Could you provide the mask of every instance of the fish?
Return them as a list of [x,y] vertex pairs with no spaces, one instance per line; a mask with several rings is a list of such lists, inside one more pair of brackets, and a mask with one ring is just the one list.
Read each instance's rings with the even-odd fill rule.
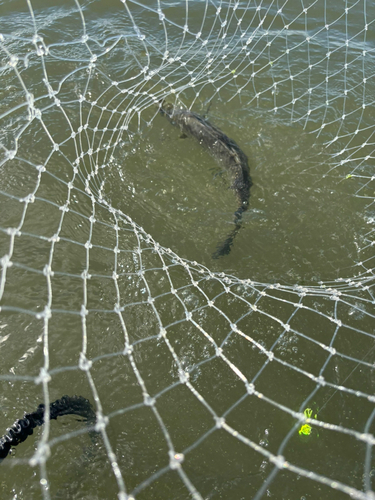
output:
[[202,116],[190,110],[177,108],[173,104],[162,101],[159,108],[160,113],[165,116],[174,126],[178,127],[184,136],[189,136],[195,138],[201,146],[208,150],[211,155],[219,165],[224,167],[229,173],[232,181],[231,187],[235,192],[238,205],[237,209],[234,213],[234,228],[227,236],[224,241],[218,243],[215,252],[211,255],[215,259],[229,254],[232,248],[233,242],[241,227],[243,214],[248,209],[249,205],[250,189],[253,184],[251,179],[247,156],[241,149],[236,142]]

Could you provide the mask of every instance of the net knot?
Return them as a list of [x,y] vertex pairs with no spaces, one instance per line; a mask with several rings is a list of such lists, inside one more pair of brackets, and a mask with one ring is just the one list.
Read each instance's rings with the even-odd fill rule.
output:
[[216,417],[214,418],[215,420],[215,425],[217,429],[219,429],[223,427],[225,423],[225,418],[221,417]]
[[134,349],[133,350],[133,346],[129,345],[126,345],[123,351],[123,355],[128,356],[132,354]]
[[35,315],[36,319],[43,319],[43,318],[48,320],[50,319],[52,315],[51,308],[47,305],[46,305],[43,311],[44,312],[38,313]]
[[86,371],[87,372],[91,369],[92,365],[92,361],[87,359],[84,353],[81,352],[80,354],[79,363],[79,367],[82,371]]
[[95,430],[96,432],[100,432],[105,429],[109,421],[108,417],[103,415],[102,413],[98,413],[96,419]]
[[170,459],[169,464],[171,469],[174,470],[179,469],[185,458],[183,453],[176,453],[176,452],[172,450],[170,451],[169,452]]
[[165,328],[160,328],[159,335],[157,335],[161,338],[166,338],[167,334],[167,332]]
[[20,232],[18,228],[13,228],[9,227],[8,229],[7,227],[6,233],[11,236],[20,236],[22,234],[21,231]]
[[17,56],[13,55],[12,54],[9,58],[8,65],[14,68],[17,66],[19,60]]
[[84,306],[86,305],[82,305],[81,308],[80,312],[80,316],[83,318],[88,315],[88,311],[86,307]]
[[246,383],[245,385],[247,393],[250,395],[253,395],[255,392],[255,388],[254,384],[250,383]]
[[186,372],[182,369],[179,369],[179,378],[181,383],[184,384],[189,381],[190,376],[188,372]]
[[51,455],[51,451],[49,445],[45,443],[39,443],[36,452],[29,462],[30,466],[34,467],[37,465],[41,465],[45,463]]
[[276,467],[280,469],[285,468],[288,466],[288,461],[287,463],[282,455],[277,455],[279,456],[271,456],[269,459]]
[[144,404],[147,406],[154,406],[156,402],[155,398],[151,397],[148,393],[144,393],[143,395],[144,399]]
[[43,275],[47,277],[52,277],[54,276],[54,272],[52,270],[50,265],[48,264],[44,266],[43,271]]
[[43,384],[47,384],[51,381],[51,377],[47,370],[43,367],[40,370],[39,376],[35,379],[35,382],[37,385],[41,383]]

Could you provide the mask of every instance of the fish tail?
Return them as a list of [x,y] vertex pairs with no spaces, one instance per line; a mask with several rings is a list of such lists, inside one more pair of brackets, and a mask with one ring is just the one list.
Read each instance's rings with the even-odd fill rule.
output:
[[248,207],[247,203],[242,205],[238,208],[234,214],[234,222],[235,226],[233,230],[229,233],[225,240],[217,245],[216,251],[212,254],[212,258],[216,259],[222,256],[227,255],[230,253],[233,242],[242,225],[242,218],[243,214],[247,209]]
[[235,228],[229,233],[224,241],[219,243],[218,244],[215,251],[212,255],[212,259],[217,259],[230,253],[233,242],[235,238],[241,227],[241,222],[237,222],[239,223],[236,223]]

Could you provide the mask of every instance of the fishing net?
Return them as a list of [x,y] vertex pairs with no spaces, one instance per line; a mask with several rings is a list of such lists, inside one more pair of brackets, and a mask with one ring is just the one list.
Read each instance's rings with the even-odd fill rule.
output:
[[[373,499],[375,390],[374,308],[375,144],[374,4],[365,0],[253,1],[49,1],[1,2],[0,33],[0,354],[0,436],[17,420],[38,410],[34,433],[1,463],[1,496],[10,499],[261,499]],[[159,111],[162,102],[202,115],[236,142],[248,157],[253,184],[248,208],[229,255],[212,260],[214,246],[231,229],[236,204],[227,177],[194,138],[179,138],[179,131]],[[57,418],[44,409],[68,399],[90,401],[97,419],[88,423],[78,410]]]

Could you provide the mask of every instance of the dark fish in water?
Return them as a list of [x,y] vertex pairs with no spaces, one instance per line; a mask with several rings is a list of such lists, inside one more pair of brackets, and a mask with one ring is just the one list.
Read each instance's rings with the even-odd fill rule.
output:
[[163,102],[160,107],[160,112],[167,117],[172,124],[180,128],[183,134],[193,137],[198,140],[201,145],[208,149],[219,165],[224,166],[230,173],[232,180],[232,189],[235,191],[239,206],[234,214],[234,221],[235,227],[228,235],[224,242],[218,244],[217,248],[211,257],[216,258],[229,254],[235,237],[241,227],[242,219],[242,214],[248,209],[250,192],[250,187],[252,186],[247,157],[236,143],[215,126],[201,116],[191,111],[182,109],[175,108],[172,104],[168,104]]

